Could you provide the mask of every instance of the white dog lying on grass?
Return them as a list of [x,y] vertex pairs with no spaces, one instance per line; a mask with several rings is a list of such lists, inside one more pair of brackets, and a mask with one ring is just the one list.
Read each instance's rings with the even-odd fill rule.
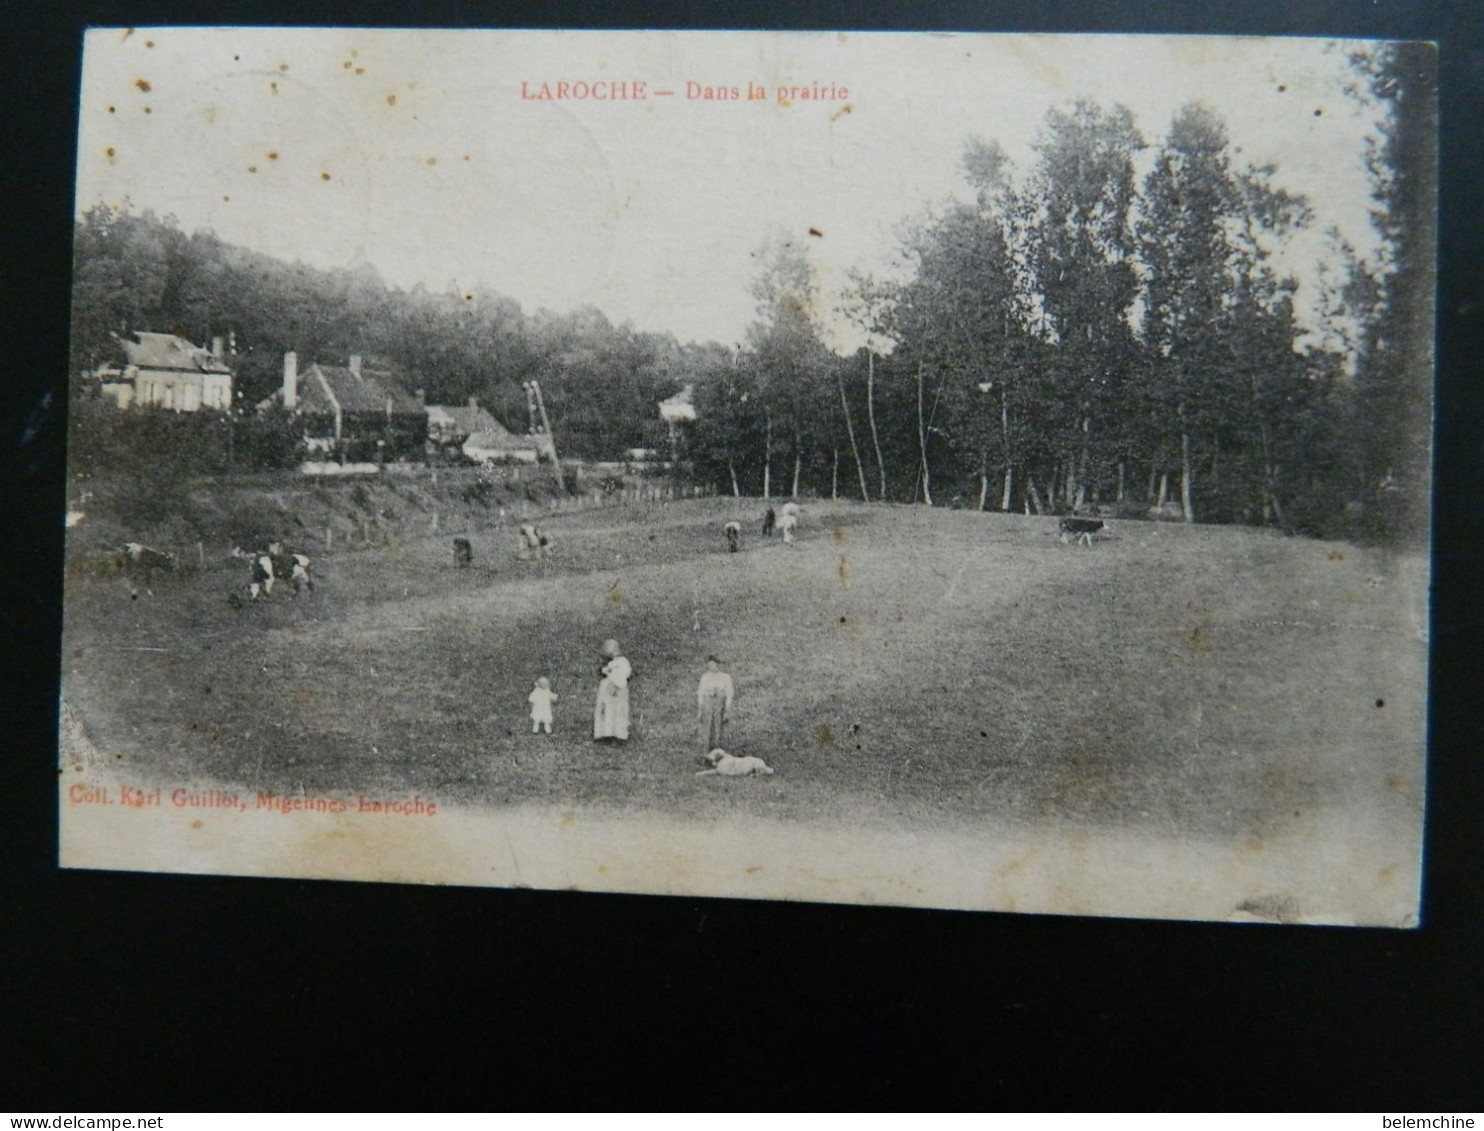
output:
[[699,771],[697,776],[719,775],[724,776],[770,775],[775,772],[760,758],[753,756],[734,756],[717,747],[704,756],[712,764],[712,769]]

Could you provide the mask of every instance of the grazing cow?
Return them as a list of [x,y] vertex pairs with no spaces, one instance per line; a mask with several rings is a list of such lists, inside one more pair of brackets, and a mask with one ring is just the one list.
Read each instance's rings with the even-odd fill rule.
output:
[[1091,547],[1095,536],[1108,531],[1108,527],[1105,521],[1099,518],[1065,517],[1060,520],[1059,527],[1061,540],[1065,544],[1073,542]]
[[461,537],[453,539],[453,549],[456,568],[468,568],[472,562],[472,547],[469,539]]
[[260,596],[265,597],[271,596],[274,579],[274,570],[272,558],[267,554],[249,555],[250,570],[249,591],[251,600],[257,600]]
[[765,537],[771,537],[777,522],[777,517],[774,509],[770,506],[766,510],[762,526],[762,532]]
[[735,553],[739,551],[742,529],[740,523],[733,521],[729,521],[723,526],[729,552]]
[[310,558],[303,554],[291,552],[281,540],[270,544],[268,551],[271,561],[274,576],[283,580],[291,586],[296,594],[307,588],[311,593],[314,587],[309,570]]
[[314,586],[310,571],[311,559],[306,555],[289,551],[282,542],[274,541],[264,553],[249,553],[234,547],[232,557],[246,559],[250,565],[249,594],[251,600],[270,597],[276,581],[281,580],[290,585],[296,595],[305,590],[313,592]]

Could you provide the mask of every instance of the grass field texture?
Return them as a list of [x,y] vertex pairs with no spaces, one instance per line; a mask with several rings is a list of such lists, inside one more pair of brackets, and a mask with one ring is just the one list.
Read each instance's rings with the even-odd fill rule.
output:
[[[1425,656],[1424,567],[1417,558],[1245,529],[1125,522],[1090,550],[1060,543],[1053,519],[916,508],[812,503],[794,547],[758,535],[762,501],[711,500],[602,509],[548,521],[558,552],[545,563],[515,561],[513,531],[474,534],[475,566],[456,570],[447,535],[316,555],[317,592],[236,610],[227,597],[245,588],[245,565],[220,558],[132,597],[118,579],[68,577],[63,693],[90,740],[118,775],[144,783],[185,781],[283,793],[414,795],[480,807],[540,803],[710,821],[727,815],[906,827],[1042,821],[1255,839],[1326,806],[1416,837],[1420,826]],[[738,697],[728,748],[767,759],[775,777],[735,780],[696,777],[695,683],[712,651],[736,680]],[[621,749],[593,745],[590,724],[602,640],[617,637],[633,665],[634,740]],[[542,674],[558,693],[555,736],[531,736],[525,697]],[[733,517],[746,525],[743,553],[726,554],[721,525]]]

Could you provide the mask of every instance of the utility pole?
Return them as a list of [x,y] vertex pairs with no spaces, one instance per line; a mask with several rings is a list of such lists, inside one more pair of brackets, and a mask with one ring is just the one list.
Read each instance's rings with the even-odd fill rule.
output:
[[534,379],[529,382],[528,391],[534,398],[550,450],[551,458],[558,485],[565,494],[566,487],[553,435],[545,407],[539,383]]

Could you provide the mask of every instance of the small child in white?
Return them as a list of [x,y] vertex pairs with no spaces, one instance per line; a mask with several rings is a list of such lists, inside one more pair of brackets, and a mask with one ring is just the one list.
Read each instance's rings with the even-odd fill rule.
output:
[[549,679],[541,677],[536,680],[534,688],[528,697],[533,734],[539,733],[543,727],[548,735],[552,733],[553,713],[552,704],[560,697],[551,691]]

